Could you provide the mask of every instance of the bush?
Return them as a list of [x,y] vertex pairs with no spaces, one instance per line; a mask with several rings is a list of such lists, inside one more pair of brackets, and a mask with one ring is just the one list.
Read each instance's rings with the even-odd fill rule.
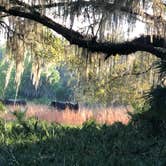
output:
[[5,106],[1,103],[3,102],[0,102],[0,111],[5,112],[6,110]]
[[[7,122],[6,125],[4,121],[0,121],[0,160],[0,164],[9,165],[20,165],[24,166],[33,165],[39,165],[43,166],[48,165],[56,165],[60,166],[63,165],[69,166],[73,165],[86,166],[101,166],[120,165],[143,166],[149,165],[153,166],[158,165],[165,165],[166,161],[165,157],[166,153],[165,146],[166,148],[166,143],[165,139],[166,134],[165,130],[161,130],[162,133],[154,136],[151,132],[151,123],[148,121],[141,121],[140,126],[138,122],[133,121],[128,125],[126,126],[120,123],[116,123],[111,126],[106,125],[98,125],[94,120],[90,120],[84,123],[82,127],[71,127],[40,121],[34,118],[30,118],[32,119]],[[24,125],[28,126],[28,131]]]

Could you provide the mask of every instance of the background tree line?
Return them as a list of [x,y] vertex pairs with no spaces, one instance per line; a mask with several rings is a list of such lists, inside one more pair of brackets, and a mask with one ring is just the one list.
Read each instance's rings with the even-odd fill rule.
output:
[[[113,104],[130,104],[136,107],[142,107],[145,101],[142,97],[146,91],[147,91],[153,86],[157,85],[157,81],[158,75],[156,71],[152,66],[156,59],[152,56],[140,52],[135,55],[121,56],[117,55],[105,61],[100,55],[96,54],[89,56],[88,52],[82,52],[75,47],[68,47],[68,43],[55,37],[51,42],[51,47],[47,50],[38,50],[40,57],[44,61],[45,65],[41,63],[41,74],[37,88],[32,80],[34,76],[32,72],[33,68],[33,60],[28,58],[30,55],[26,56],[24,61],[25,69],[22,76],[19,88],[18,95],[19,98],[25,98],[30,101],[34,101],[40,103],[44,103],[48,104],[51,100],[70,101],[77,101],[88,106],[109,106]],[[15,77],[16,71],[14,67],[11,71],[9,71],[12,59],[6,59],[4,55],[5,51],[5,47],[1,47],[1,63],[0,68],[1,76],[0,89],[2,98],[15,97],[16,91]],[[9,82],[5,90],[4,89],[6,81],[10,81]],[[10,74],[9,80],[6,79],[8,74]]]

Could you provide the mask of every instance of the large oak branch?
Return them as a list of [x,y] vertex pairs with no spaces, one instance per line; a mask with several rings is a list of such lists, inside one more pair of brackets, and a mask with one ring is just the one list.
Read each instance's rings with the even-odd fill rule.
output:
[[144,41],[140,40],[141,38],[136,39],[132,41],[128,41],[121,43],[117,43],[103,42],[105,43],[98,42],[92,39],[89,39],[84,36],[78,32],[71,29],[69,29],[55,22],[51,19],[43,15],[36,11],[29,10],[29,8],[21,7],[17,6],[17,7],[6,8],[5,6],[0,5],[0,11],[4,12],[11,15],[26,18],[35,21],[44,25],[53,30],[64,37],[65,38],[72,44],[78,45],[80,47],[85,48],[92,52],[99,52],[107,54],[106,58],[112,55],[118,54],[122,55],[126,54],[127,55],[133,53],[137,51],[145,51],[153,54],[161,58],[165,58],[166,52],[166,50],[162,47],[163,49],[157,47],[151,43],[150,43],[148,38],[144,36]]

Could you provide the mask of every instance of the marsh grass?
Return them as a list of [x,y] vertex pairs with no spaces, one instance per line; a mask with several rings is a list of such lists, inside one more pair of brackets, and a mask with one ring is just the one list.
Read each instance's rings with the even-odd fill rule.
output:
[[36,117],[37,119],[44,120],[49,122],[53,122],[68,125],[79,125],[83,124],[86,120],[92,119],[101,124],[112,124],[116,122],[120,122],[124,124],[125,124],[129,123],[130,119],[128,112],[132,112],[132,108],[130,107],[115,107],[103,108],[96,110],[95,110],[84,108],[79,109],[77,112],[67,109],[63,111],[59,111],[51,107],[46,105],[29,104],[25,107],[27,108],[17,106],[13,107],[14,106],[11,106],[6,109],[11,110],[6,114],[2,112],[1,117],[7,120],[14,120],[14,116],[10,113],[14,110],[15,111],[22,110],[23,112],[26,108],[26,118],[32,117]]

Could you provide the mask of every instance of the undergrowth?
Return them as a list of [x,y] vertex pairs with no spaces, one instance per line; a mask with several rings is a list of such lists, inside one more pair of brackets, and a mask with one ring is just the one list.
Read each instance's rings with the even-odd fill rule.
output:
[[166,132],[165,128],[166,126],[164,122],[160,122],[160,130],[154,128],[151,121],[135,119],[127,125],[124,125],[120,123],[116,123],[110,126],[97,124],[94,120],[89,120],[79,127],[71,127],[53,123],[50,123],[33,118],[26,120],[22,117],[17,115],[20,119],[18,120],[7,122],[3,120],[0,121],[0,165],[5,166],[53,166],[166,166]]

